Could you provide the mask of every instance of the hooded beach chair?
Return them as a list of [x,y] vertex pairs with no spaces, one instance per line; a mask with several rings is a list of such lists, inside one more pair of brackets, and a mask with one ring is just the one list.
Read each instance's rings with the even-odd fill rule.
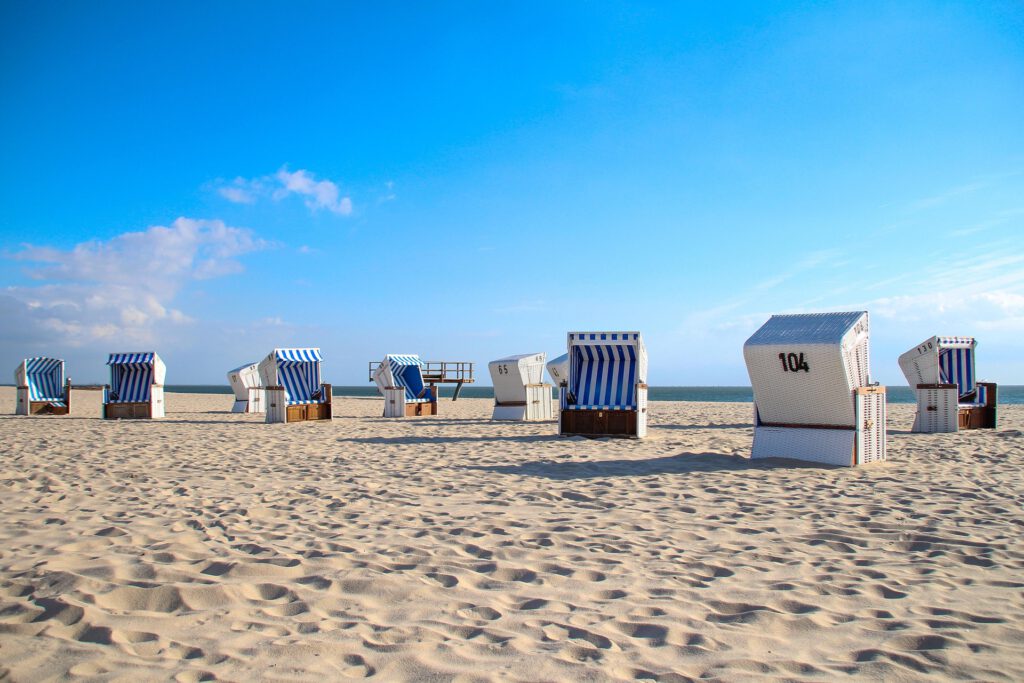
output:
[[834,465],[851,466],[886,459],[886,387],[871,385],[869,359],[869,319],[866,311],[812,314],[774,315],[745,342],[743,352],[754,395],[754,429],[753,458],[787,458]]
[[647,433],[647,353],[640,332],[569,332],[568,337],[569,372],[567,381],[559,387],[559,433],[563,435],[645,437]]
[[138,419],[165,417],[164,386],[166,366],[155,352],[141,352],[139,353],[111,353],[107,362],[110,370],[110,383],[104,386],[102,416],[107,419],[120,419],[131,418]]
[[553,418],[552,399],[552,385],[543,383],[543,375],[546,357],[545,353],[510,356],[490,362],[488,367],[492,380],[495,402],[492,416],[493,420],[548,420]]
[[266,393],[261,383],[258,363],[250,363],[231,370],[226,374],[235,396],[235,400],[231,410],[232,413],[265,413],[266,400]]
[[321,351],[317,348],[276,348],[259,365],[259,373],[265,392],[266,423],[281,423],[314,420],[332,420],[332,386],[321,381]]
[[384,417],[407,417],[437,414],[437,402],[436,387],[425,386],[423,376],[424,363],[416,354],[388,354],[373,371],[372,378],[385,400]]
[[24,360],[15,370],[16,400],[16,414],[21,415],[51,414],[56,415],[65,415],[69,414],[71,381],[64,376],[64,361],[60,359],[41,357],[37,357]]
[[569,354],[565,353],[547,362],[546,367],[548,373],[555,387],[561,386],[563,382],[567,382],[569,374]]
[[975,353],[976,341],[973,337],[934,336],[901,355],[898,362],[911,388],[915,391],[917,403],[913,432],[955,432],[960,429],[995,428],[997,423],[997,387],[995,383],[977,381],[975,373]]

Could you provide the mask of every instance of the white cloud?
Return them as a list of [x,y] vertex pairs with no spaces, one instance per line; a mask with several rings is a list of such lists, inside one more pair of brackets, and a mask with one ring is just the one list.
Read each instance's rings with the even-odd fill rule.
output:
[[184,325],[193,322],[192,318],[172,305],[182,288],[191,281],[217,277],[242,271],[239,256],[270,246],[246,229],[227,226],[222,221],[179,218],[169,226],[153,226],[143,231],[124,233],[106,241],[95,240],[81,243],[68,250],[28,245],[10,257],[29,264],[25,272],[39,285],[7,288],[8,304],[16,319],[22,320],[29,330],[40,336],[60,334],[64,343],[74,346],[99,340],[116,338],[125,343],[147,343],[155,338],[155,330],[162,325]]
[[338,184],[326,179],[317,179],[314,173],[304,169],[289,171],[287,166],[282,166],[275,174],[249,179],[238,177],[229,182],[217,181],[213,185],[221,196],[234,203],[254,204],[259,198],[268,196],[276,200],[281,200],[293,195],[304,197],[306,206],[312,211],[326,210],[339,215],[351,215],[353,208],[351,197],[343,195]]

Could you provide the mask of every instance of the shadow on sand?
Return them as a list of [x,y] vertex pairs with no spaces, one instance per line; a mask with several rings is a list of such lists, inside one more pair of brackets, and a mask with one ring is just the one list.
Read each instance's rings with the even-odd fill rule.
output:
[[677,455],[641,460],[623,459],[599,461],[580,461],[558,462],[547,460],[534,461],[513,465],[475,466],[464,466],[463,469],[479,470],[509,475],[539,477],[556,480],[584,479],[620,476],[644,476],[664,474],[687,474],[701,472],[791,469],[840,469],[833,466],[787,459],[771,459],[753,460],[739,456],[711,453],[685,453]]

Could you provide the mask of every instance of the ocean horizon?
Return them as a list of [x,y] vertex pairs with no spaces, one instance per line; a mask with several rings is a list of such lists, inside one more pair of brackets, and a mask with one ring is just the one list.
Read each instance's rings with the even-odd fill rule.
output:
[[[753,402],[752,388],[748,386],[650,386],[648,396],[650,401],[728,402]],[[226,385],[167,385],[165,391],[173,393],[232,394],[231,388]],[[1024,385],[998,386],[998,403],[1008,405],[1024,405]],[[379,397],[376,386],[345,386],[337,385],[332,388],[333,395],[340,397]],[[891,386],[886,388],[888,403],[901,404],[911,404],[915,402],[913,393],[909,387]],[[493,399],[493,386],[464,386],[459,397]],[[439,391],[442,398],[451,398],[455,387],[442,386]]]

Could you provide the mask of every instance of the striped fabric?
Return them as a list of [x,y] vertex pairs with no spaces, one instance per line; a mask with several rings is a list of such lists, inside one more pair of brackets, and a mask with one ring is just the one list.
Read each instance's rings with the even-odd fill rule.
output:
[[977,385],[976,390],[976,396],[961,397],[958,403],[958,407],[975,407],[984,406],[987,402],[987,387],[981,385]]
[[613,342],[631,341],[627,337],[635,338],[639,335],[597,334],[576,336],[582,341],[595,343],[574,344],[571,349],[570,366],[569,393],[576,399],[568,407],[581,410],[637,410],[635,393],[638,365],[636,348],[633,344]]
[[110,355],[106,364],[110,366],[111,379],[109,392],[105,394],[108,403],[148,402],[151,396],[151,389],[154,371],[153,366],[155,353],[119,353]]
[[322,357],[318,348],[290,348],[275,350],[278,380],[285,390],[286,403],[290,405],[316,403],[326,403],[328,398],[322,388],[320,365]]
[[974,362],[973,348],[946,348],[939,351],[940,382],[947,384],[956,384],[958,388],[958,396],[965,397],[975,392]]
[[29,389],[29,401],[63,402],[64,396],[64,360],[42,357],[25,359],[25,382]]
[[[428,388],[425,394],[421,368],[425,364],[415,355],[388,355],[387,360],[395,386],[405,387],[405,403],[426,403],[431,401],[430,391]],[[422,392],[423,396],[419,397]]]

